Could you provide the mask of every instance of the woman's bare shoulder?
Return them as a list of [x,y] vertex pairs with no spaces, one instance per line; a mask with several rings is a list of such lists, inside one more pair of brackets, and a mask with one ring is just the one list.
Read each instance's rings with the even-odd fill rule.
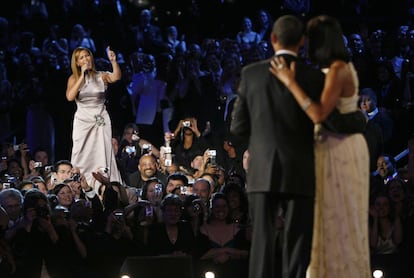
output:
[[348,67],[348,63],[344,61],[340,60],[336,60],[330,65],[329,69],[332,70],[339,70],[346,69]]

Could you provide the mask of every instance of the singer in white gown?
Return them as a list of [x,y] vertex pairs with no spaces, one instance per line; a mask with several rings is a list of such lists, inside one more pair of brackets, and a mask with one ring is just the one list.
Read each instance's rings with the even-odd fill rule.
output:
[[79,168],[81,172],[86,177],[88,184],[96,189],[99,184],[95,183],[92,172],[96,172],[98,168],[108,168],[107,173],[111,181],[117,181],[122,182],[120,174],[118,170],[112,146],[112,127],[110,118],[105,106],[105,91],[108,83],[114,82],[120,78],[121,74],[119,66],[117,62],[115,53],[108,48],[108,57],[112,63],[113,72],[108,72],[96,71],[93,59],[93,55],[89,49],[80,47],[75,49],[72,55],[72,68],[73,74],[69,77],[66,95],[69,101],[75,100],[77,105],[77,109],[74,116],[72,137],[73,141],[73,146],[71,156],[71,161],[74,166]]

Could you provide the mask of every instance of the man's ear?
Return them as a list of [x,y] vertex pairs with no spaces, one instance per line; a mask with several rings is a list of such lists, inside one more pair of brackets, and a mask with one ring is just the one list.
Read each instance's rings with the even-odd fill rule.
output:
[[305,38],[306,37],[302,36],[300,41],[300,45],[299,43],[300,47],[304,47],[305,45]]
[[271,42],[273,46],[276,42],[277,44],[277,39],[276,35],[272,32],[270,36]]

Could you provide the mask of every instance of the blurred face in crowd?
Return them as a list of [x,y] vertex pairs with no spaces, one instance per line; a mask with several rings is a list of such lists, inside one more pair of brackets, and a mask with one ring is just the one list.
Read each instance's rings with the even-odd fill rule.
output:
[[202,165],[203,165],[203,157],[202,155],[198,155],[192,160],[191,165],[191,166],[193,169],[197,169],[200,170]]
[[147,179],[154,176],[157,170],[157,164],[154,157],[151,155],[145,155],[141,157],[138,165],[138,169],[141,174],[141,176]]
[[56,170],[55,179],[56,177],[56,183],[58,183],[62,182],[67,179],[71,177],[72,175],[72,167],[69,165],[65,164],[60,164]]
[[248,171],[249,155],[249,151],[247,150],[245,150],[243,154],[242,162],[243,166],[243,168],[246,172]]
[[43,167],[44,166],[45,166],[49,164],[49,162],[48,155],[46,151],[37,151],[34,156],[34,160],[37,162],[41,162]]
[[360,106],[361,110],[366,112],[368,113],[373,111],[375,107],[373,105],[372,101],[369,96],[363,95],[362,94],[360,102]]
[[167,194],[169,193],[173,193],[173,192],[176,188],[180,188],[185,185],[184,184],[183,181],[182,181],[179,179],[173,180],[175,179],[170,179],[167,184],[166,190]]
[[228,215],[229,209],[228,205],[225,199],[221,198],[216,198],[218,199],[215,199],[212,205],[212,212],[213,216],[216,220],[225,221]]
[[164,220],[165,224],[168,225],[173,225],[177,224],[180,219],[181,215],[181,211],[179,206],[175,205],[166,205],[166,206],[163,212]]
[[65,207],[70,207],[74,199],[73,200],[73,196],[71,188],[69,186],[65,186],[58,192],[57,197],[60,205],[61,205]]
[[393,166],[388,156],[380,156],[377,161],[377,170],[379,175],[383,178],[385,178],[392,174],[393,170]]
[[236,209],[240,207],[240,197],[239,192],[235,191],[237,190],[232,190],[227,194],[228,202],[229,200],[229,205],[231,209]]
[[44,194],[46,195],[48,194],[48,190],[46,185],[45,182],[38,180],[32,182],[35,184],[35,185],[39,190],[40,191]]
[[207,179],[199,179],[197,180],[196,180],[193,186],[193,193],[199,196],[202,200],[206,202],[209,200],[210,194],[210,185]]
[[22,204],[20,200],[18,198],[10,197],[4,200],[1,205],[6,211],[11,220],[15,221],[20,217],[22,208]]
[[[162,196],[162,185],[160,184],[156,181],[152,181],[148,186],[147,193],[147,198],[149,202],[153,204],[157,203],[161,200]],[[159,188],[161,185],[161,191]]]

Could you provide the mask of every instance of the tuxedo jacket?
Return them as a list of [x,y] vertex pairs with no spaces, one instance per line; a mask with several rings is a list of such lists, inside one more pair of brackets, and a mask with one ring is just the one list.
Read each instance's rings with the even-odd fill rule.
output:
[[[271,192],[295,195],[313,196],[315,188],[314,139],[313,131],[314,125],[285,86],[269,72],[270,59],[246,65],[242,70],[238,95],[233,108],[230,132],[237,136],[244,137],[247,141],[250,157],[247,175],[247,192]],[[312,68],[295,57],[290,55],[284,55],[287,62],[296,60],[296,80],[310,98],[318,101],[322,91],[324,82],[324,74],[319,70]]]

